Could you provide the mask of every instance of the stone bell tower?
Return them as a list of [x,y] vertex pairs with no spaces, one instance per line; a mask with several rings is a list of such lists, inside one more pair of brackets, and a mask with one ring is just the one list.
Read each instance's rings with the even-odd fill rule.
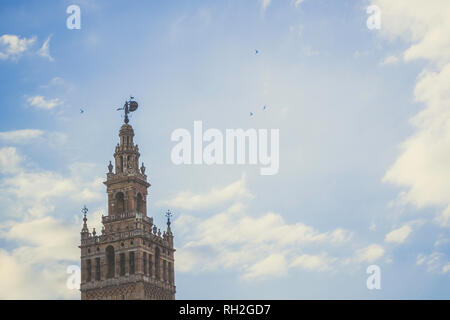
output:
[[137,107],[135,100],[125,103],[125,122],[122,126],[119,133],[120,142],[116,146],[114,155],[115,165],[110,162],[108,168],[107,178],[105,182],[108,199],[108,216],[102,216],[103,227],[99,236],[94,229],[89,233],[86,216],[87,209],[83,208],[84,216],[84,223],[81,232],[81,300],[106,299],[175,299],[173,235],[170,226],[170,219],[171,213],[167,211],[167,229],[162,233],[153,223],[153,218],[147,216],[147,196],[150,185],[147,181],[144,163],[139,169],[139,159],[140,155],[138,145],[134,145],[134,130],[128,123],[128,113],[131,102],[135,103],[135,111]]

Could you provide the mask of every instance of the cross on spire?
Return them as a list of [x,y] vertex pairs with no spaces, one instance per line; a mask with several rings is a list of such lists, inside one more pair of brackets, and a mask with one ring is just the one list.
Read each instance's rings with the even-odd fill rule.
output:
[[82,209],[81,210],[81,211],[84,215],[83,220],[85,225],[86,225],[86,221],[87,221],[86,215],[88,211],[88,209],[85,204]]
[[87,222],[87,218],[86,215],[88,211],[88,209],[85,204],[81,210],[81,211],[84,215],[83,220],[84,223],[83,224],[82,232],[84,233],[88,232]]
[[170,229],[171,222],[170,219],[172,215],[173,217],[173,213],[169,210],[167,210],[167,213],[166,211],[165,215],[167,218],[167,224]]

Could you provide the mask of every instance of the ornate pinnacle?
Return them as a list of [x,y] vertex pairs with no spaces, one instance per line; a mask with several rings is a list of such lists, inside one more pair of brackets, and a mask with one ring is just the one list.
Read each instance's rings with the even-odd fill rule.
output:
[[85,204],[84,206],[81,210],[81,211],[84,215],[83,220],[84,223],[83,224],[82,232],[88,232],[87,222],[87,218],[86,215],[88,211],[88,209]]
[[165,215],[167,218],[167,234],[171,235],[171,230],[170,225],[171,227],[171,223],[170,219],[172,215],[173,217],[173,213],[169,210],[167,210],[167,213],[166,211]]
[[169,228],[171,224],[171,223],[170,219],[173,214],[173,213],[170,212],[170,210],[166,210],[168,211],[165,213],[165,215],[167,218],[167,224]]

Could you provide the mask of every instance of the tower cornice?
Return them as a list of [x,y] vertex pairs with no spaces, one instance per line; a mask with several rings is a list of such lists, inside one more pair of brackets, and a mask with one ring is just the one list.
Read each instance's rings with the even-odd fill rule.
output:
[[141,175],[141,177],[140,177],[136,175],[115,175],[108,177],[106,181],[102,182],[108,187],[110,187],[116,184],[120,184],[127,183],[127,184],[132,183],[137,183],[147,188],[151,186],[151,185],[146,179],[146,175],[145,177]]

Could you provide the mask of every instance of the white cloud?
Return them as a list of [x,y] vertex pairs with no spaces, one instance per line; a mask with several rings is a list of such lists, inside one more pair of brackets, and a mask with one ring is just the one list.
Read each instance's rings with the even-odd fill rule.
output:
[[427,272],[434,273],[446,273],[450,271],[450,262],[446,261],[444,261],[445,259],[445,254],[435,251],[428,255],[426,254],[420,254],[417,256],[416,263],[419,266],[423,266],[425,267]]
[[17,145],[30,144],[44,146],[48,146],[54,148],[59,148],[67,143],[67,138],[66,134],[59,132],[46,132],[41,130],[35,129],[24,129],[22,130],[16,130],[10,131],[0,132],[0,143],[8,145]]
[[314,255],[304,254],[295,258],[291,264],[292,267],[298,267],[305,270],[312,271],[326,271],[331,269],[330,264],[336,260],[336,258],[330,258],[325,255]]
[[419,59],[424,59],[429,62],[418,78],[414,93],[416,102],[423,104],[425,108],[411,119],[411,123],[416,129],[415,133],[402,144],[401,153],[386,174],[383,180],[400,186],[405,189],[399,194],[400,203],[412,204],[419,208],[430,206],[435,206],[446,209],[434,221],[443,226],[449,226],[450,186],[450,123],[450,112],[448,108],[450,101],[450,22],[448,18],[450,11],[450,2],[443,0],[437,0],[430,6],[420,0],[405,0],[401,1],[375,0],[371,2],[380,7],[382,14],[382,23],[381,34],[389,39],[400,38],[410,44],[403,54],[403,60],[407,62]]
[[47,83],[49,84],[42,85],[39,87],[44,88],[48,88],[56,86],[66,86],[67,84],[65,80],[63,78],[59,77],[54,77]]
[[27,256],[14,252],[10,253],[4,249],[0,249],[0,264],[2,267],[0,277],[1,286],[0,287],[0,299],[53,299],[57,298],[74,299],[79,298],[79,290],[69,290],[66,286],[66,282],[68,275],[66,272],[68,263],[60,261],[48,261],[44,263],[30,263]]
[[[66,287],[66,282],[68,278],[67,266],[79,264],[79,232],[81,228],[81,213],[74,211],[65,212],[69,202],[71,208],[82,202],[102,198],[104,193],[101,178],[95,178],[94,165],[83,163],[76,163],[69,166],[70,174],[66,176],[53,172],[40,169],[34,164],[25,167],[26,160],[12,147],[0,148],[0,172],[4,175],[0,180],[0,201],[3,212],[0,227],[0,239],[7,241],[13,248],[6,250],[0,248],[0,264],[2,268],[0,275],[0,299],[32,299],[79,298],[79,290],[71,290]],[[99,222],[102,211],[93,210],[88,219]],[[69,217],[69,221],[61,216]],[[90,224],[90,231],[94,226]]]
[[[42,276],[39,272],[35,272],[26,263],[25,265],[13,255],[2,249],[0,249],[0,264],[2,267],[2,272],[0,276],[0,280],[2,284],[0,287],[0,299],[33,299],[49,297],[48,290],[51,286]],[[54,297],[54,292],[52,292],[52,296]]]
[[440,225],[444,227],[450,227],[450,205],[443,210],[441,214],[435,217],[434,221]]
[[388,56],[379,64],[382,65],[394,64],[396,63],[400,60],[399,59],[397,56],[391,55],[389,56]]
[[5,34],[0,37],[0,60],[13,59],[19,58],[22,54],[28,50],[36,41],[36,37],[28,38],[21,38],[16,35]]
[[254,196],[246,189],[246,177],[244,173],[240,180],[236,181],[227,186],[220,188],[213,188],[210,192],[199,194],[195,194],[189,191],[180,192],[172,199],[159,202],[158,205],[190,210],[202,209],[214,207],[231,200],[236,200],[248,198],[252,198]]
[[340,228],[336,228],[333,232],[330,233],[330,241],[333,243],[341,243],[345,242],[350,241],[353,235],[352,233],[346,230]]
[[295,0],[295,3],[294,4],[296,8],[300,6],[305,0]]
[[445,273],[450,272],[450,263],[448,263],[442,267],[442,273]]
[[262,9],[265,10],[266,10],[266,8],[270,5],[271,1],[272,0],[261,0]]
[[[258,217],[252,217],[244,214],[245,208],[241,205],[235,205],[226,211],[213,216],[207,219],[198,219],[191,216],[182,215],[174,222],[174,227],[179,237],[183,239],[184,246],[178,249],[177,259],[181,259],[182,266],[178,271],[185,272],[225,269],[234,269],[240,271],[246,279],[252,279],[260,277],[266,278],[274,268],[278,271],[272,275],[282,275],[290,268],[299,268],[309,270],[312,265],[318,266],[315,271],[328,270],[328,264],[337,260],[325,256],[316,256],[300,255],[297,260],[299,249],[311,246],[321,246],[330,247],[347,243],[351,237],[351,233],[341,229],[336,229],[330,232],[320,232],[309,226],[299,223],[290,225],[285,223],[280,215],[272,213],[268,213]],[[286,260],[282,269],[279,264],[281,260]],[[271,259],[265,260],[270,255]]]
[[287,272],[287,262],[284,255],[275,253],[260,261],[257,262],[250,267],[248,271],[243,277],[249,279],[259,278],[259,279],[267,277],[277,277],[285,275]]
[[364,248],[358,250],[356,254],[356,261],[361,262],[367,262],[371,263],[374,262],[383,256],[385,251],[384,250],[380,245],[376,244],[372,244]]
[[36,96],[30,97],[26,100],[30,105],[39,109],[45,109],[49,110],[61,105],[63,103],[60,99],[56,98],[52,99],[47,99],[42,96],[38,95]]
[[46,132],[41,130],[35,129],[24,129],[22,130],[17,130],[2,132],[0,132],[0,143],[11,145],[12,144],[16,145],[33,143],[34,144],[39,143],[43,143],[49,146],[54,148],[58,148],[63,145],[67,142],[67,138],[66,134],[58,132]]
[[195,253],[191,251],[183,250],[178,250],[175,252],[176,270],[178,272],[188,272],[194,270],[198,262],[198,254]]
[[420,0],[401,0],[397,1],[383,0],[375,0],[371,2],[380,7],[382,14],[382,27],[380,31],[386,36],[390,38],[400,37],[410,43],[410,47],[406,49],[403,55],[404,61],[409,61],[417,59],[426,59],[430,61],[446,64],[450,58],[450,41],[448,37],[450,30],[450,22],[448,18],[450,3],[445,0],[437,0],[433,1],[433,5],[428,5]]
[[21,169],[22,159],[17,152],[16,148],[12,147],[5,147],[0,149],[0,173],[5,174],[9,174],[18,173]]
[[[246,279],[266,278],[270,276],[279,276],[287,273],[290,268],[298,268],[311,271],[310,266],[316,266],[316,271],[328,270],[329,264],[333,263],[338,259],[330,258],[324,253],[319,256],[307,255],[301,251],[306,247],[335,248],[348,242],[352,237],[352,233],[343,229],[339,228],[326,232],[322,232],[300,222],[287,224],[280,214],[269,212],[256,216],[251,215],[247,212],[247,208],[235,196],[233,204],[226,210],[206,218],[197,218],[193,216],[184,214],[174,221],[174,228],[183,246],[178,249],[177,253],[179,271],[186,272],[217,271],[223,269],[233,269]],[[242,178],[229,186],[241,185],[238,189],[242,189]],[[222,190],[225,188],[218,188],[215,190]],[[192,198],[197,195],[191,194]]]
[[[286,224],[281,215],[270,212],[258,217],[254,217],[248,216],[243,213],[244,207],[238,209],[234,206],[223,212],[206,219],[198,219],[184,215],[179,218],[175,222],[179,229],[190,228],[194,225],[195,231],[193,237],[196,239],[195,244],[201,246],[203,245],[214,246],[218,244],[230,245],[241,244],[260,244],[275,245],[280,247],[292,245],[296,245],[300,246],[312,243],[325,242],[337,244],[347,241],[350,237],[348,231],[338,231],[347,234],[343,237],[336,237],[336,230],[329,232],[320,232],[312,227],[302,223]],[[187,218],[193,222],[191,225],[183,225],[183,221]]]
[[387,242],[394,243],[402,243],[405,241],[412,231],[411,227],[407,225],[405,225],[388,233],[385,237],[385,241]]
[[102,199],[102,177],[94,178],[92,165],[84,163],[79,163],[71,165],[71,177],[66,177],[54,172],[36,169],[28,169],[22,165],[26,163],[25,158],[19,155],[16,148],[12,147],[5,147],[0,149],[0,173],[7,174],[0,181],[0,186],[1,196],[11,201],[14,200],[17,204],[15,209],[18,210],[22,206],[27,208],[26,213],[31,216],[42,216],[52,211],[55,199],[70,199],[78,201],[90,201]]
[[[33,204],[32,209],[37,204],[44,206],[48,204],[50,209],[52,200],[62,197],[80,201],[89,201],[101,199],[102,178],[93,179],[90,181],[83,181],[83,177],[74,176],[70,177],[65,177],[53,172],[47,171],[29,172],[23,171],[11,176],[5,177],[0,183],[0,187],[2,191],[7,191],[11,197],[19,199],[24,204]],[[1,166],[0,170],[5,167]],[[41,213],[41,210],[36,211]]]
[[434,246],[435,247],[437,247],[450,243],[450,238],[445,238],[445,237],[441,235],[440,237],[439,235],[439,239],[435,241]]
[[3,132],[0,132],[0,141],[7,143],[23,143],[31,141],[41,137],[45,133],[41,130],[33,129],[22,129],[24,130],[19,130]]
[[14,251],[16,256],[21,255],[27,259],[28,263],[40,263],[51,260],[70,260],[77,261],[79,257],[79,250],[77,247],[79,240],[79,225],[72,223],[67,225],[49,216],[23,221],[18,223],[14,223],[9,230],[1,234],[2,238],[16,241],[24,245]]
[[52,35],[50,35],[44,42],[42,46],[36,53],[42,57],[46,58],[51,61],[54,61],[54,59],[50,54],[50,42]]

